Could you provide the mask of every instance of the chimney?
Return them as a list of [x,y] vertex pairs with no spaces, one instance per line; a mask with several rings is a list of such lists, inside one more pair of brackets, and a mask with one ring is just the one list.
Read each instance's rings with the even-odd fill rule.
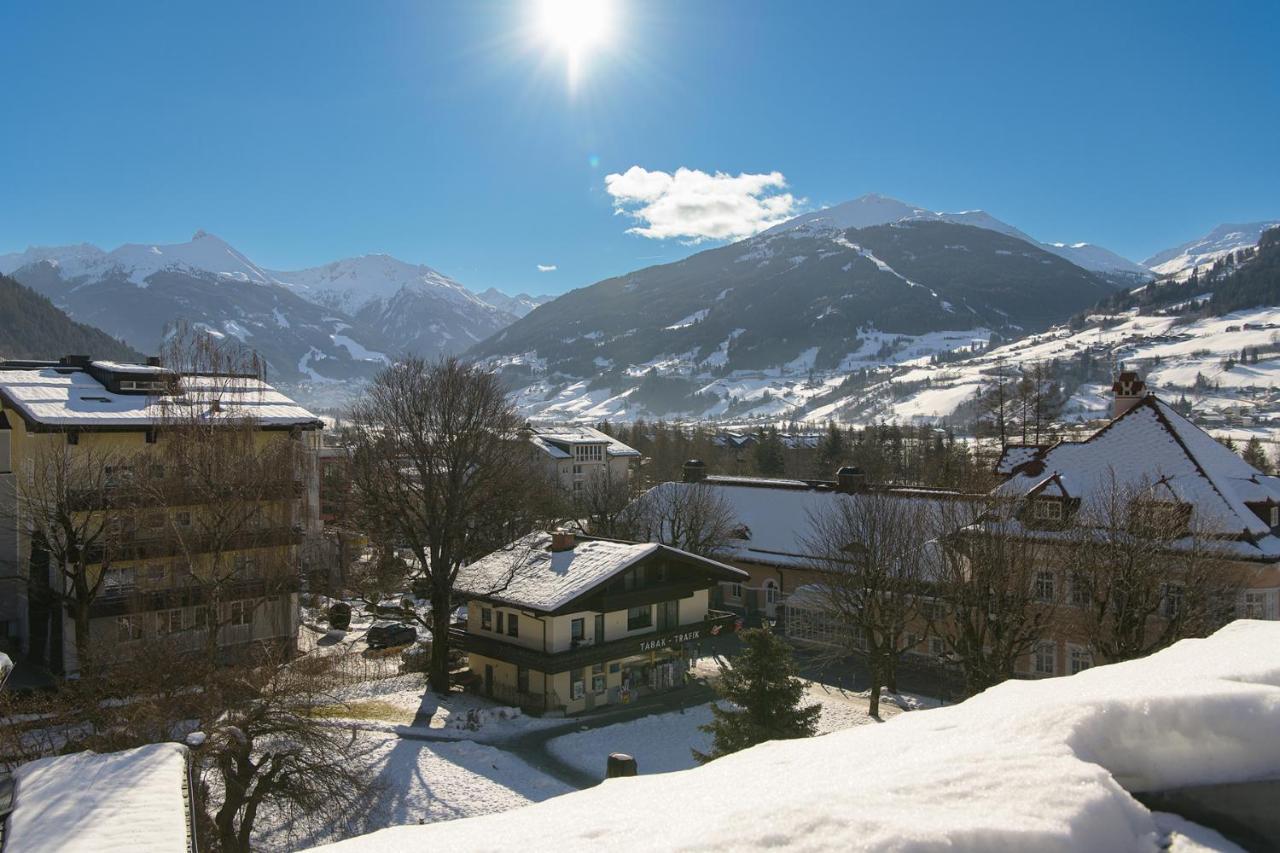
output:
[[1138,404],[1146,394],[1146,387],[1144,382],[1135,371],[1122,371],[1113,384],[1112,389],[1114,395],[1113,402],[1113,419],[1121,416]]
[[836,473],[836,490],[841,493],[852,494],[866,488],[866,475],[860,468],[852,466],[843,466]]
[[550,551],[554,553],[569,551],[574,549],[576,542],[576,537],[571,531],[563,529],[558,529],[551,532],[551,538]]
[[696,459],[691,459],[682,464],[682,482],[687,483],[702,482],[706,476],[706,466],[703,461]]

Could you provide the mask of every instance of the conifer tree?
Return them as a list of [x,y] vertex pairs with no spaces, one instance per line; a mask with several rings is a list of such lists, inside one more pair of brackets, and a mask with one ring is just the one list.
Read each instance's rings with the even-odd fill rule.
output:
[[731,710],[712,705],[713,721],[699,728],[713,735],[713,744],[709,754],[693,750],[694,757],[701,763],[768,741],[809,737],[815,733],[821,709],[819,705],[800,706],[806,687],[796,675],[790,650],[783,640],[767,629],[752,629],[741,632],[744,650],[732,659],[730,668],[724,670],[717,691],[721,697],[737,707]]
[[767,477],[774,477],[782,475],[785,471],[785,450],[781,439],[776,428],[771,427],[766,431],[762,431],[758,438],[758,442],[755,448],[755,459],[757,468],[760,474]]
[[1264,474],[1269,473],[1269,463],[1265,452],[1259,439],[1255,436],[1249,439],[1242,453],[1243,459],[1249,464]]

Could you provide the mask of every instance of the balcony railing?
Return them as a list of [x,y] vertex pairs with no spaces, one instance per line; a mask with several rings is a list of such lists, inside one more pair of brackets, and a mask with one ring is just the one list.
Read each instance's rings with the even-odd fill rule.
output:
[[178,556],[190,553],[201,554],[260,548],[282,547],[300,545],[304,538],[304,532],[298,527],[272,527],[256,530],[244,530],[224,536],[213,534],[195,534],[180,538],[170,535],[147,536],[128,532],[120,534],[118,540],[108,536],[109,542],[97,544],[87,550],[87,561],[91,564],[103,562],[107,558],[117,561],[144,560]]
[[[154,482],[143,486],[141,480],[127,480],[98,490],[73,491],[68,496],[68,508],[73,511],[84,511],[162,506],[193,506],[210,503],[218,499],[218,495],[207,489],[196,489],[180,480]],[[263,485],[255,485],[250,499],[260,502],[301,499],[306,493],[305,483],[300,478]],[[244,500],[244,493],[228,485],[225,496],[229,499]]]
[[553,674],[649,651],[677,647],[685,643],[698,642],[719,634],[732,631],[738,618],[736,614],[710,610],[707,617],[701,621],[631,636],[598,644],[582,644],[569,650],[550,652],[518,645],[494,635],[468,632],[466,623],[456,623],[450,630],[450,641],[463,650],[546,673]]
[[[209,598],[205,586],[196,583],[153,589],[129,585],[105,587],[90,606],[90,617],[95,618],[123,615],[131,613],[156,611],[202,604]],[[221,585],[218,596],[223,601],[269,597],[294,592],[299,589],[299,580],[294,572],[267,577],[235,579]]]

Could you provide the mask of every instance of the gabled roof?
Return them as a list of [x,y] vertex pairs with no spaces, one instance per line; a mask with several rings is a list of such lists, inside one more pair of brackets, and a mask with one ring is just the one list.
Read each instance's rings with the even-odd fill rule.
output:
[[531,426],[532,434],[530,442],[554,458],[571,458],[573,453],[568,449],[575,445],[606,443],[606,453],[611,457],[641,457],[640,452],[603,432],[592,427],[572,425],[554,426]]
[[460,569],[455,587],[458,592],[514,606],[544,612],[559,610],[634,565],[661,555],[705,569],[726,580],[745,578],[747,573],[727,565],[659,544],[585,538],[576,539],[573,549],[554,552],[550,550],[552,534],[537,531]]
[[1012,469],[1011,477],[992,492],[1001,497],[1024,497],[1049,478],[1056,478],[1065,492],[1082,499],[1084,507],[1109,490],[1112,477],[1119,486],[1162,485],[1160,500],[1175,499],[1192,505],[1196,525],[1203,532],[1238,535],[1246,531],[1254,537],[1270,537],[1270,526],[1245,504],[1261,502],[1280,503],[1280,478],[1262,474],[1156,396],[1148,396],[1085,441],[1060,443],[1042,450]]

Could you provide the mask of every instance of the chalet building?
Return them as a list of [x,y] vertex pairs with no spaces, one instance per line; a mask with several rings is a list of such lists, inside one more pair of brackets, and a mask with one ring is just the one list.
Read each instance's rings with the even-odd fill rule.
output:
[[534,449],[536,456],[544,465],[549,476],[567,492],[576,493],[588,488],[593,479],[598,481],[605,480],[617,485],[624,491],[630,479],[632,467],[640,463],[641,453],[595,428],[584,426],[536,426],[528,422],[520,431]]
[[742,582],[747,573],[722,563],[656,544],[590,538],[560,531],[532,534],[460,570],[456,590],[468,600],[466,621],[454,627],[454,641],[467,652],[471,669],[485,695],[531,710],[571,714],[682,686],[702,641],[735,628],[735,615],[711,609],[711,590],[720,582]]
[[783,618],[783,602],[802,586],[821,582],[824,572],[816,566],[808,544],[813,517],[834,510],[838,501],[858,500],[873,493],[919,503],[938,524],[938,529],[921,533],[928,540],[947,533],[942,524],[957,519],[975,519],[984,495],[966,495],[952,490],[867,483],[865,475],[858,468],[842,467],[834,480],[799,480],[708,475],[702,461],[692,459],[684,464],[682,482],[660,484],[639,500],[660,499],[662,490],[711,489],[728,506],[736,526],[733,536],[716,558],[747,573],[747,579],[723,581],[713,593],[714,605],[743,616],[748,625]]
[[[1025,675],[1069,675],[1094,663],[1087,640],[1072,628],[1073,614],[1087,603],[1086,579],[1068,573],[1063,531],[1068,525],[1099,517],[1117,493],[1133,496],[1144,516],[1176,520],[1186,534],[1185,546],[1176,537],[1168,536],[1168,548],[1190,547],[1192,539],[1222,558],[1222,569],[1245,579],[1237,614],[1244,618],[1280,620],[1280,478],[1262,474],[1147,389],[1136,373],[1124,371],[1114,383],[1113,419],[1089,438],[1043,446],[1009,446],[996,468],[1007,479],[992,491],[993,504],[1008,508],[988,515],[962,533],[967,536],[1012,535],[1044,542],[1045,566],[1036,576],[1036,586],[1061,602],[1055,618],[1061,625],[1024,663]],[[1180,589],[1177,577],[1170,576],[1166,606],[1176,608]]]
[[[298,624],[297,594],[301,546],[319,527],[314,459],[322,422],[254,375],[175,375],[154,361],[145,365],[123,364],[70,355],[58,362],[0,361],[0,638],[24,660],[57,672],[76,672],[74,619],[59,602],[66,574],[34,534],[29,512],[43,472],[59,466],[74,473],[77,458],[86,472],[101,460],[112,460],[92,490],[68,483],[68,509],[76,519],[100,519],[86,582],[98,586],[89,611],[92,644],[120,654],[144,638],[162,635],[195,649],[215,627],[218,645],[228,650],[251,643],[293,644]],[[214,543],[208,523],[214,504],[196,502],[185,474],[165,465],[164,449],[178,414],[252,429],[252,447],[265,447],[268,441],[290,441],[277,481],[256,492],[251,520],[236,535]],[[220,587],[219,613],[212,614],[204,597],[210,570],[230,579]]]

